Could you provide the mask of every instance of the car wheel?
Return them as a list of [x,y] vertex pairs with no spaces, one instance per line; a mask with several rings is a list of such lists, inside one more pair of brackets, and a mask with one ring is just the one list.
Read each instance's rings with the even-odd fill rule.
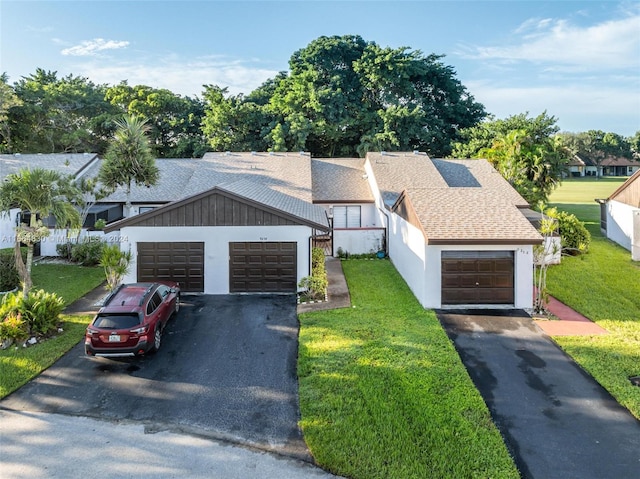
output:
[[158,324],[155,329],[154,337],[154,341],[152,351],[156,352],[160,349],[162,338],[162,331],[160,325]]

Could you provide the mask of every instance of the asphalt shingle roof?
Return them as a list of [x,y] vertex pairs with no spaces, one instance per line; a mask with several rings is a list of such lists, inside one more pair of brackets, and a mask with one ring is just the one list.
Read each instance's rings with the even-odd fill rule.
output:
[[412,205],[419,223],[428,241],[444,243],[467,242],[537,242],[542,238],[518,208],[528,207],[527,203],[486,160],[454,160],[430,159],[426,154],[397,152],[391,153],[369,153],[367,157],[386,206],[392,208],[404,192],[404,200]]
[[336,202],[352,202],[356,203],[373,202],[374,198],[364,168],[365,160],[360,158],[341,158],[337,159],[325,158],[319,158],[311,160],[313,195],[313,201],[317,203]]
[[[207,153],[202,159],[159,159],[155,161],[160,171],[160,178],[157,184],[151,188],[133,185],[131,191],[131,201],[135,203],[176,201],[210,189],[224,183],[231,183],[244,179],[305,201],[312,202],[312,190],[310,157],[309,153]],[[126,188],[120,188],[104,201],[122,202],[126,201]]]
[[30,169],[41,168],[55,171],[62,174],[66,174],[76,176],[87,174],[88,171],[83,170],[98,156],[94,153],[58,153],[54,154],[0,154],[0,178],[4,178],[10,174],[14,174],[25,168]]

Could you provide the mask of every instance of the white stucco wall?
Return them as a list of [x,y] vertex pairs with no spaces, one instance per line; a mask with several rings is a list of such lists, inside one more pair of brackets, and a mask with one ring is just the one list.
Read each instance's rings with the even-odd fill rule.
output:
[[340,247],[344,252],[352,254],[365,254],[378,252],[382,247],[384,243],[385,230],[382,228],[362,228],[358,229],[334,229],[333,234],[333,251],[336,256]]
[[426,308],[441,308],[441,251],[514,251],[514,308],[530,309],[533,304],[533,245],[436,245],[430,246],[426,244],[421,231],[393,213],[390,217],[389,240],[389,252],[390,258],[396,268],[405,280],[422,306]]
[[620,245],[631,252],[631,247],[634,236],[634,213],[640,211],[640,209],[614,200],[607,202],[606,208],[607,222],[607,237]]
[[0,249],[9,248],[13,248],[15,244],[15,238],[16,216],[20,210],[16,208],[17,209],[12,209],[8,212],[2,212],[0,215]]
[[297,268],[298,280],[310,274],[310,239],[312,232],[310,228],[305,226],[251,226],[229,227],[126,227],[119,231],[121,250],[130,249],[133,254],[133,259],[130,270],[123,282],[135,282],[137,273],[137,242],[204,242],[205,265],[204,292],[208,294],[229,294],[229,242],[297,242]]

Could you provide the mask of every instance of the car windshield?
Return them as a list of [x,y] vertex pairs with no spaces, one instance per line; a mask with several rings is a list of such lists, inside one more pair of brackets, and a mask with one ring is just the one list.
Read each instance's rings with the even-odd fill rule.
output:
[[132,328],[140,324],[140,317],[136,314],[132,314],[109,314],[99,315],[93,323],[94,326],[103,329],[111,329],[115,330]]

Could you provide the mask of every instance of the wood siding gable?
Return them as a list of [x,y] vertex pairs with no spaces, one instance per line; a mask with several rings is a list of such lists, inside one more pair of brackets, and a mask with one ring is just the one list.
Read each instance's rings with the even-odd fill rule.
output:
[[225,191],[214,189],[185,200],[170,204],[142,214],[128,218],[109,226],[105,231],[118,229],[129,226],[144,227],[235,226],[276,226],[304,224],[304,221],[289,215],[283,212],[241,197],[237,197]]
[[612,194],[609,199],[614,200],[633,207],[640,207],[640,170],[639,170],[633,175]]

